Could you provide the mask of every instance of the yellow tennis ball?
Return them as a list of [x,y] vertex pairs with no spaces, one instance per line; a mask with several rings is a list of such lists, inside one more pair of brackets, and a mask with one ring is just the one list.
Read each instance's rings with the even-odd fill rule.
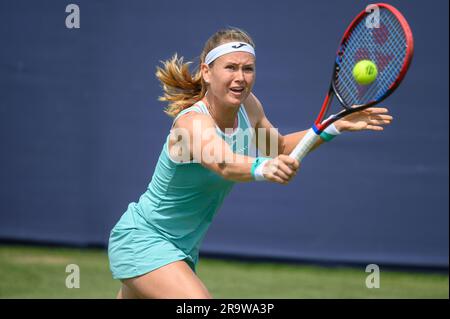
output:
[[372,61],[368,60],[361,60],[354,66],[353,71],[353,76],[357,83],[362,85],[366,85],[370,84],[375,81],[376,78],[378,74],[378,71],[376,65]]

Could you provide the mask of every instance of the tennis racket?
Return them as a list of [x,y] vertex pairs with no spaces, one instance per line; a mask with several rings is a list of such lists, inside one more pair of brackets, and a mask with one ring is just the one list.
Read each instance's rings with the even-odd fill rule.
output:
[[[352,113],[371,107],[387,98],[399,85],[406,74],[413,55],[413,36],[410,28],[406,20],[400,12],[392,6],[384,3],[377,3],[367,7],[367,9],[372,8],[373,12],[364,10],[354,19],[345,32],[337,51],[333,71],[331,83],[320,112],[312,127],[289,155],[300,162],[316,143],[324,129],[336,121]],[[353,68],[360,60],[369,60],[376,64],[378,74],[374,82],[368,85],[359,85],[353,77]],[[340,112],[331,115],[324,120],[334,96],[337,98],[343,108]]]

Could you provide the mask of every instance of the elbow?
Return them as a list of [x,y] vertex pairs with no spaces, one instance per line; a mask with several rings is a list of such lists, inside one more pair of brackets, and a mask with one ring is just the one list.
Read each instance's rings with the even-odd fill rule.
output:
[[221,162],[223,163],[218,164],[219,169],[218,173],[223,179],[234,182],[239,182],[243,181],[242,177],[238,171],[236,170],[236,166],[232,165],[230,165],[230,163]]
[[232,173],[231,173],[229,165],[224,161],[218,164],[218,169],[217,173],[223,178],[227,180],[232,180]]

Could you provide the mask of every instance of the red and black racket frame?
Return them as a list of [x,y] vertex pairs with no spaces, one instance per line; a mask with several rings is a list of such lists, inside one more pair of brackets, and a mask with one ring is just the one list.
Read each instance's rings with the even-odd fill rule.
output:
[[[345,32],[338,50],[333,68],[333,76],[330,87],[324,101],[320,112],[313,126],[314,131],[318,136],[327,127],[334,122],[348,115],[371,107],[387,98],[399,85],[406,74],[412,60],[414,49],[414,45],[413,34],[407,21],[399,11],[391,5],[383,3],[379,3],[371,5],[389,10],[398,20],[404,32],[407,50],[404,62],[398,76],[388,89],[376,99],[368,102],[362,105],[356,106],[347,105],[336,88],[336,80],[340,69],[340,65],[347,41],[350,37],[353,31],[360,21],[365,18],[368,13],[365,9],[354,19]],[[323,118],[327,112],[331,103],[334,94],[344,108],[345,109],[324,121]]]

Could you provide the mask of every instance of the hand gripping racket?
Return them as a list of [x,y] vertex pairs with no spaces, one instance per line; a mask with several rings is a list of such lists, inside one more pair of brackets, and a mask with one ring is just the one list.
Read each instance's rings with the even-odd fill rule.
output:
[[[352,22],[345,32],[338,49],[334,65],[330,87],[324,101],[320,112],[312,127],[289,155],[300,161],[304,158],[320,137],[321,132],[334,122],[350,114],[370,107],[380,102],[389,96],[399,85],[408,70],[413,54],[413,36],[410,28],[406,20],[399,11],[389,4],[379,3],[366,7],[373,9],[373,12],[362,11]],[[360,60],[369,60],[376,64],[378,74],[374,82],[368,85],[359,85],[353,77],[353,68]],[[344,109],[323,120],[335,95]]]

